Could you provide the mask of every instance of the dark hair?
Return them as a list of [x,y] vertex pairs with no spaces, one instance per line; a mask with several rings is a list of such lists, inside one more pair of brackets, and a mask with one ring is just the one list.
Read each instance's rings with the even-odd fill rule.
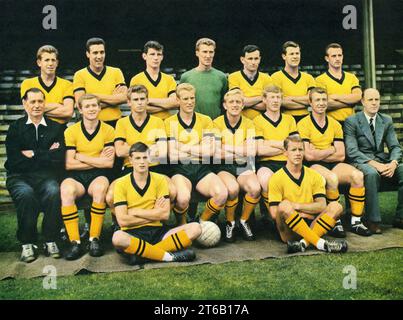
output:
[[293,41],[287,41],[283,44],[282,49],[282,53],[285,54],[286,54],[287,50],[287,48],[291,47],[296,48],[301,48],[299,44]]
[[129,155],[131,156],[133,152],[148,152],[149,148],[147,145],[142,142],[136,142],[130,147],[129,151]]
[[145,93],[145,94],[148,99],[148,90],[145,86],[140,84],[141,85],[136,85],[129,87],[129,88],[127,92],[127,97],[130,101],[132,93]]
[[90,52],[90,46],[95,45],[100,45],[100,44],[104,45],[105,48],[105,41],[101,38],[93,37],[95,38],[91,38],[87,40],[86,45],[86,51],[89,52]]
[[298,143],[302,143],[303,141],[300,136],[299,134],[295,134],[288,136],[284,141],[284,149],[287,150],[288,148],[289,143],[292,142]]
[[246,53],[250,53],[255,51],[259,51],[260,53],[260,48],[258,46],[254,45],[247,45],[242,49],[241,56],[244,57],[245,57]]
[[338,48],[342,49],[342,46],[340,44],[336,43],[330,43],[330,44],[326,46],[325,50],[325,54],[327,57],[328,53],[328,49],[331,48]]
[[151,41],[146,42],[143,49],[143,53],[147,54],[148,50],[150,49],[154,49],[158,51],[164,51],[164,47],[159,42],[151,40]]
[[315,93],[321,94],[325,94],[328,95],[327,90],[325,88],[319,87],[314,87],[309,90],[308,98],[309,96],[309,100],[311,103],[312,99],[312,95]]
[[34,88],[31,88],[25,91],[24,96],[23,94],[22,100],[26,101],[28,97],[28,93],[30,92],[35,93],[40,93],[38,92],[42,93],[44,99],[45,99],[45,95],[42,90],[38,89],[40,88],[32,87]]

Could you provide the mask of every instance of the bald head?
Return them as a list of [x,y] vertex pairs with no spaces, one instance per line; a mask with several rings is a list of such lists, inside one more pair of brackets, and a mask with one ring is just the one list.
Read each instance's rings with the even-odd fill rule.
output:
[[378,111],[379,111],[380,105],[380,94],[378,90],[374,88],[368,88],[363,91],[363,95],[361,101],[364,108],[363,110],[367,115],[371,117],[375,116]]

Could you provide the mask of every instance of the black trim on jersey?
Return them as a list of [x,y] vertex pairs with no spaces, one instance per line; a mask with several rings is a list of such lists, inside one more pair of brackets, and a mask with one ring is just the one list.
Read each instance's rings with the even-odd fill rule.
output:
[[334,141],[344,141],[344,139],[342,138],[334,138],[333,142]]
[[361,86],[359,85],[355,85],[357,86],[353,86],[351,89],[352,92],[355,88],[357,88],[361,89]]
[[75,100],[74,96],[66,96],[63,98],[63,100],[68,99],[72,99],[74,102]]
[[150,185],[151,181],[151,177],[150,172],[148,175],[146,184],[142,190],[137,184],[134,178],[134,176],[132,173],[130,176],[132,186],[133,186],[139,195],[144,196],[144,195],[147,191]]
[[105,146],[103,147],[114,146],[114,142],[110,142],[103,145]]
[[38,76],[38,80],[43,89],[48,93],[56,86],[57,81],[57,77],[55,77],[55,78],[51,85],[49,86],[46,85],[43,81],[41,77],[42,76]]
[[177,116],[179,122],[181,126],[185,129],[193,129],[194,126],[196,122],[196,113],[193,114],[192,120],[190,124],[191,125],[188,125],[184,122],[180,116],[180,113],[178,113]]
[[169,97],[171,94],[176,93],[176,90],[172,90],[168,92],[167,96]]
[[224,121],[227,128],[234,134],[235,134],[236,130],[239,129],[240,126],[242,122],[242,116],[241,116],[239,121],[238,121],[234,127],[230,126],[232,125],[230,124],[226,113],[224,115]]
[[255,136],[254,139],[257,140],[264,140],[264,137],[262,136]]
[[87,71],[95,78],[99,81],[101,81],[107,70],[107,66],[104,66],[104,67],[100,74],[95,74],[97,73],[93,72],[89,66],[87,66]]
[[116,207],[122,205],[126,205],[129,203],[126,201],[122,201],[120,202],[114,203],[114,207]]
[[115,87],[116,88],[122,86],[126,86],[126,84],[124,83],[118,83],[120,84],[116,84]]
[[75,89],[74,88],[73,93],[74,93],[78,91],[83,90],[85,92],[86,91],[84,87],[80,87]]
[[255,76],[254,79],[251,80],[244,72],[243,70],[240,70],[240,72],[245,81],[249,83],[250,86],[253,86],[257,81],[259,77],[259,73],[258,70]]
[[283,69],[281,70],[284,75],[295,84],[300,80],[302,75],[300,71],[298,71],[298,74],[297,78],[293,78],[290,74],[285,71],[285,69]]
[[76,146],[66,146],[66,150],[76,150]]
[[129,115],[129,119],[131,124],[136,131],[141,132],[142,132],[145,127],[148,123],[150,119],[150,115],[148,113],[147,115],[141,126],[137,126],[137,125],[134,120],[131,113],[131,115]]
[[280,123],[282,119],[282,115],[280,112],[280,116],[279,119],[275,122],[268,117],[265,113],[262,113],[263,117],[272,125],[275,127],[277,127]]
[[328,117],[326,116],[325,120],[325,124],[323,128],[320,127],[315,120],[312,113],[310,114],[311,120],[317,130],[322,134],[324,134],[326,131],[328,127],[329,121],[328,122]]
[[102,121],[98,120],[98,124],[95,130],[92,134],[90,134],[87,132],[83,122],[83,119],[81,122],[81,129],[84,135],[87,139],[88,141],[92,141],[93,138],[97,135],[100,130],[101,124],[101,122]]
[[126,138],[120,137],[118,137],[114,139],[114,142],[119,141],[121,141],[126,142]]
[[290,133],[289,132],[289,136],[297,134],[299,134],[299,132],[298,131],[294,131]]
[[158,74],[157,80],[154,81],[151,77],[149,73],[145,70],[144,73],[151,84],[155,87],[157,87],[159,84],[162,78],[162,74],[160,71]]
[[305,172],[304,166],[302,166],[301,174],[299,178],[299,179],[294,178],[293,176],[288,170],[286,166],[285,166],[282,168],[291,180],[299,186],[301,186],[301,184],[303,180]]
[[269,202],[269,206],[278,206],[280,203],[281,202]]
[[165,137],[158,137],[160,138],[156,138],[155,142],[156,140],[156,142],[163,141],[167,141],[167,138]]
[[328,77],[341,85],[342,85],[345,79],[345,73],[346,72],[342,71],[342,77],[339,79],[335,78],[332,74],[331,75],[328,69],[326,72],[326,74]]
[[326,195],[325,194],[317,193],[319,194],[314,194],[313,197],[313,199],[316,199],[322,197],[326,198]]

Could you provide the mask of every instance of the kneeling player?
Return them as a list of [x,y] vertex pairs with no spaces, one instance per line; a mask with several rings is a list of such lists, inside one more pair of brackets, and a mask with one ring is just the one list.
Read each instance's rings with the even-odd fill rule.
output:
[[61,185],[62,216],[71,244],[65,256],[67,260],[75,260],[81,256],[82,250],[79,232],[79,221],[77,208],[75,200],[85,195],[86,191],[92,198],[91,213],[91,222],[89,236],[89,254],[96,257],[101,256],[103,251],[99,241],[106,209],[105,198],[109,185],[109,181],[115,153],[113,145],[114,131],[112,127],[97,118],[101,110],[98,97],[88,94],[81,97],[78,102],[78,106],[83,119],[65,130],[66,152],[66,178]]
[[249,218],[260,198],[261,188],[257,177],[253,170],[251,164],[256,154],[255,129],[252,120],[242,116],[242,111],[244,103],[244,97],[242,91],[238,89],[234,89],[227,92],[224,97],[224,101],[223,105],[226,112],[223,116],[216,118],[213,123],[216,130],[217,143],[216,146],[216,156],[220,161],[221,164],[214,166],[214,170],[227,187],[228,193],[228,198],[225,207],[227,221],[225,239],[229,242],[235,241],[235,211],[238,204],[238,196],[240,188],[245,192],[245,196],[243,200],[243,208],[240,220],[240,226],[245,239],[249,241],[254,239],[254,235],[248,222]]
[[[303,252],[309,244],[313,244],[318,250],[332,252],[347,252],[347,244],[344,240],[340,241],[330,241],[320,238],[333,228],[343,211],[342,206],[336,201],[330,203],[326,207],[326,201],[324,181],[320,174],[307,167],[303,166],[304,146],[302,141],[299,136],[294,135],[287,138],[284,143],[285,153],[287,160],[286,166],[276,172],[271,178],[269,182],[269,200],[270,210],[273,211],[272,215],[276,217],[276,224],[281,238],[283,242],[287,242],[288,248],[288,253]],[[300,235],[303,239],[299,241],[295,241]]]
[[130,161],[133,168],[132,172],[118,179],[115,185],[114,198],[115,214],[121,230],[115,232],[112,241],[115,248],[127,254],[129,258],[129,264],[137,264],[143,262],[144,258],[152,260],[169,262],[174,261],[181,262],[194,260],[195,256],[194,250],[187,249],[191,244],[193,240],[200,236],[201,232],[200,223],[189,223],[170,230],[160,222],[169,219],[170,210],[168,184],[166,179],[163,175],[149,171],[150,157],[149,148],[144,143],[136,142],[129,150]]

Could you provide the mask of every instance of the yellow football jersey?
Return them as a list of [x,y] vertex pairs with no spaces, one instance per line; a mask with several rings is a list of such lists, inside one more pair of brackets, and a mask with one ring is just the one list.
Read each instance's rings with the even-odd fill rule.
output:
[[79,153],[84,154],[88,156],[95,157],[99,157],[105,147],[114,145],[114,131],[113,127],[101,121],[100,121],[95,131],[91,135],[87,132],[84,126],[83,121],[80,121],[67,128],[64,133],[66,146],[66,150],[72,149]]
[[[343,71],[341,79],[338,79],[334,77],[327,71],[316,78],[317,85],[326,89],[328,94],[328,95],[337,94],[348,94],[352,93],[352,90],[356,88],[360,88],[359,81],[357,77],[353,74],[348,72]],[[347,117],[354,114],[354,109],[351,107],[347,107],[345,108],[341,108],[336,110],[328,111],[327,114],[335,119],[339,121],[345,121]]]
[[[133,208],[142,209],[153,209],[155,205],[156,200],[162,197],[169,198],[168,183],[165,176],[153,172],[149,172],[146,185],[143,189],[138,186],[134,178],[133,173],[128,174],[116,180],[116,183],[114,187],[114,206],[117,207],[121,205],[126,205],[129,209]],[[161,226],[162,224],[159,220],[154,222],[127,228],[121,228],[121,230],[127,230],[145,226]]]
[[[156,81],[153,80],[147,71],[145,71],[136,75],[132,78],[130,82],[130,86],[139,85],[139,84],[143,85],[147,88],[148,92],[148,97],[156,99],[168,98],[172,93],[175,93],[176,89],[176,83],[173,77],[170,75],[160,72],[158,77]],[[158,117],[164,120],[172,115],[167,111],[160,111],[162,112],[153,113],[153,115]]]
[[[294,78],[290,75],[283,69],[272,74],[272,79],[274,84],[278,86],[282,89],[284,97],[291,96],[303,96],[307,95],[309,90],[316,86],[315,80],[310,74],[303,72],[299,72],[297,78]],[[304,109],[290,110],[284,109],[284,113],[293,115],[297,116],[309,114],[307,108]]]
[[[270,140],[283,141],[290,135],[298,133],[296,124],[295,119],[290,115],[280,113],[280,117],[277,122],[272,121],[264,112],[263,114],[259,116],[254,119],[254,124],[259,137],[261,137],[265,140]],[[263,156],[259,158],[259,161],[288,161],[284,154],[279,154],[281,155],[269,156],[267,157]]]
[[[92,71],[89,66],[78,71],[74,75],[73,82],[74,92],[81,90],[84,90],[86,93],[111,95],[117,86],[125,85],[125,80],[122,71],[118,68],[111,67],[109,66],[105,66],[102,72],[98,75]],[[121,116],[121,111],[118,105],[115,107],[109,107],[102,109],[99,115],[99,119],[103,121],[110,121],[119,119]]]
[[[263,90],[266,87],[272,84],[273,82],[272,78],[266,73],[258,72],[253,80],[250,80],[242,70],[230,74],[228,77],[229,89],[239,88],[243,93],[245,97],[251,97],[262,96]],[[261,114],[262,112],[255,110],[251,108],[248,108],[242,111],[243,115],[253,120],[257,116]]]
[[[204,136],[214,136],[213,129],[213,122],[210,117],[199,113],[195,112],[193,116],[192,122],[188,125],[180,118],[180,113],[173,115],[165,120],[165,124],[166,132],[168,140],[174,140],[179,142],[183,144],[187,144],[192,146],[200,144]],[[199,160],[196,158],[191,158],[194,160]]]
[[[63,104],[65,99],[72,99],[74,102],[73,85],[70,81],[61,78],[57,76],[54,81],[50,86],[46,86],[41,77],[40,76],[26,79],[22,82],[20,89],[21,98],[25,95],[26,91],[31,88],[37,88],[41,90],[44,94],[46,103],[56,103]],[[60,118],[48,117],[51,119],[59,123],[63,124],[69,121]]]
[[[136,124],[131,114],[128,116],[118,120],[115,130],[115,141],[122,140],[120,141],[127,142],[130,146],[135,143],[140,141],[144,143],[149,146],[153,145],[159,141],[167,141],[164,123],[162,119],[155,117],[151,115],[147,115],[146,119],[140,127],[136,125]],[[124,159],[124,166],[127,167],[132,167],[132,166],[128,157]],[[150,166],[154,166],[160,163],[150,163]]]
[[300,177],[296,180],[285,166],[272,175],[268,183],[268,197],[270,206],[276,206],[284,200],[297,203],[313,203],[316,198],[322,197],[326,198],[325,183],[321,175],[312,169],[311,169],[303,165]]
[[298,131],[303,141],[308,141],[313,144],[316,149],[322,150],[330,148],[333,144],[334,141],[343,141],[343,133],[342,128],[339,122],[328,116],[326,118],[325,126],[322,128],[318,125],[311,114],[299,121],[297,125]]

